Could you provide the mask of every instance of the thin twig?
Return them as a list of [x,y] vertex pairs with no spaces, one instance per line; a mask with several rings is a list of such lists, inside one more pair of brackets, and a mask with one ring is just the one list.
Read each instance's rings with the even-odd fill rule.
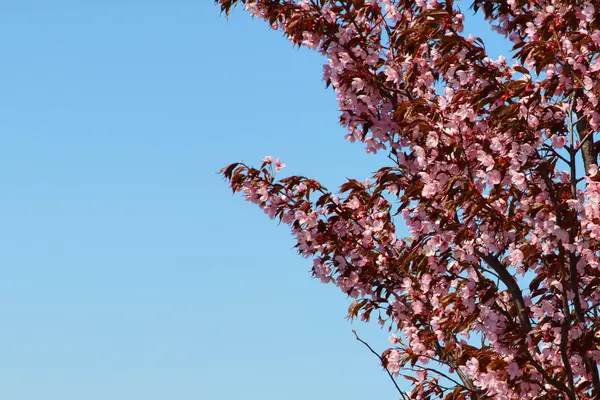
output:
[[[465,386],[447,375],[440,371],[430,368],[428,368],[420,366],[416,366],[416,368],[420,368],[418,369],[429,371],[438,374],[443,377],[447,379],[456,385],[463,388],[467,390],[471,390]],[[417,370],[413,368],[410,369],[416,372]]]
[[562,160],[564,162],[568,164],[569,164],[569,160],[568,160],[557,152],[556,150],[548,145],[544,145],[541,147],[545,150],[549,151],[555,156]]
[[359,337],[356,331],[357,330],[352,331],[355,336],[356,340],[360,342],[366,346],[370,351],[373,354],[378,357],[393,383],[397,390],[399,392],[403,399],[409,399],[408,395],[403,391],[400,388],[390,371],[385,367],[383,358],[375,351],[373,349],[370,345]]

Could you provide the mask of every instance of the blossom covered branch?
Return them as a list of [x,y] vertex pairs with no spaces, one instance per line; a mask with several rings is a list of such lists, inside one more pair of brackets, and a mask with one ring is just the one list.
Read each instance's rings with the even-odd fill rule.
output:
[[[388,152],[391,163],[364,182],[350,180],[334,195],[314,180],[299,176],[277,179],[276,174],[285,165],[269,156],[258,169],[237,162],[221,171],[235,192],[241,192],[270,216],[290,225],[300,254],[313,259],[313,275],[325,283],[332,282],[354,299],[348,315],[366,320],[374,317],[392,332],[392,346],[382,354],[383,365],[391,374],[402,374],[412,383],[411,399],[600,399],[600,382],[597,366],[600,361],[600,288],[600,176],[597,165],[598,144],[593,136],[600,130],[599,85],[600,23],[598,2],[566,1],[474,0],[473,11],[482,13],[496,31],[513,43],[513,62],[489,58],[482,39],[463,33],[464,14],[452,0],[344,0],[216,0],[227,14],[237,3],[282,32],[295,44],[311,48],[325,56],[324,79],[336,92],[347,139],[364,143],[367,153]],[[398,215],[409,228],[410,238],[396,237]]]

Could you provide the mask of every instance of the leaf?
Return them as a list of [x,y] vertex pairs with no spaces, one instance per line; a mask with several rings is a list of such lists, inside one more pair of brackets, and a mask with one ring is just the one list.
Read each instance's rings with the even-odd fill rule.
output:
[[506,368],[507,364],[505,361],[499,359],[495,359],[497,360],[494,360],[487,365],[487,368],[494,371],[501,370],[505,368]]
[[359,182],[358,181],[353,179],[349,179],[348,181],[341,186],[340,191],[342,193],[352,190],[352,191],[357,190],[364,190],[364,186]]
[[317,206],[323,206],[328,202],[331,200],[331,193],[326,193],[319,197],[319,198],[316,203]]
[[359,312],[362,308],[368,301],[369,300],[363,299],[361,300],[354,300],[350,305],[348,309],[347,317],[345,318],[349,319],[353,319],[357,317]]
[[226,178],[229,180],[231,180],[233,172],[238,165],[240,165],[240,163],[233,163],[226,167],[221,170],[221,174]]
[[516,71],[526,75],[530,75],[530,71],[525,68],[521,66],[516,66],[512,69],[516,70]]

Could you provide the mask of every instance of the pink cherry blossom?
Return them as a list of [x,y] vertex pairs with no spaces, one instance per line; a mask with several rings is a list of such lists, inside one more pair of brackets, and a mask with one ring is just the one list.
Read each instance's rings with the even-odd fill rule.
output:
[[275,171],[277,172],[279,171],[287,165],[285,164],[283,164],[278,157],[275,161]]
[[555,148],[559,149],[563,148],[567,141],[567,139],[565,136],[561,136],[555,135],[551,138],[552,140],[552,144]]

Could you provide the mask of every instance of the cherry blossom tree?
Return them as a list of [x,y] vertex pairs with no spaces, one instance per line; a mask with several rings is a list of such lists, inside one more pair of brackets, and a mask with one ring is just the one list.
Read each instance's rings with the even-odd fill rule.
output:
[[[232,187],[272,217],[290,226],[300,255],[313,259],[313,275],[324,283],[333,283],[353,299],[348,316],[376,320],[390,332],[391,347],[379,355],[386,371],[410,384],[410,392],[399,391],[403,399],[600,399],[600,322],[600,190],[595,133],[600,131],[599,83],[600,59],[600,1],[571,0],[477,0],[467,4],[444,0],[216,0],[225,14],[238,4],[286,35],[294,45],[309,47],[325,56],[324,81],[337,93],[341,125],[347,128],[347,139],[364,143],[367,153],[386,152],[390,163],[365,181],[349,180],[334,194],[315,180],[300,176],[277,177],[283,163],[267,156],[257,168],[236,162],[221,171]],[[489,57],[482,39],[463,33],[463,20],[474,13],[482,15],[513,47],[510,59]],[[398,237],[397,224],[405,222],[411,237]]]

